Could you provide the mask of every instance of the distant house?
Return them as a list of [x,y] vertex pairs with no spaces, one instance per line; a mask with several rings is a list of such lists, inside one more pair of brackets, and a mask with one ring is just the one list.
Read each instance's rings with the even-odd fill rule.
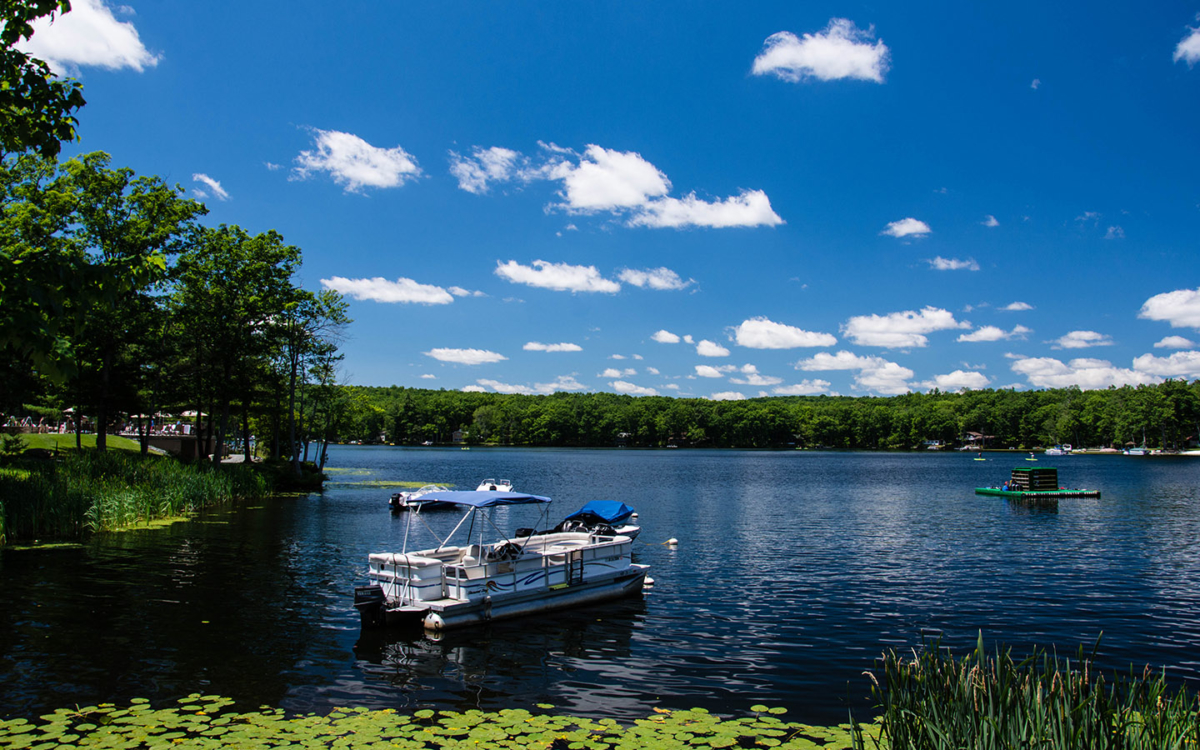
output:
[[632,434],[628,432],[621,432],[617,434],[616,447],[627,447]]
[[461,429],[455,429],[452,434],[452,442],[456,444],[462,443],[465,438],[465,432]]

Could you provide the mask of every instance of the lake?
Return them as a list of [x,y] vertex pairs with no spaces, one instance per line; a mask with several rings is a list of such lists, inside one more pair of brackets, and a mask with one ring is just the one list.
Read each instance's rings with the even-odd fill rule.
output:
[[[886,648],[906,651],[936,639],[960,652],[972,648],[979,633],[1022,654],[1038,644],[1072,657],[1082,644],[1106,668],[1165,666],[1172,680],[1200,685],[1200,459],[1076,456],[1025,462],[1023,453],[973,461],[973,454],[410,448],[335,446],[330,451],[331,480],[323,493],[210,512],[191,522],[105,536],[80,547],[2,551],[0,565],[0,715],[33,717],[58,707],[142,697],[164,702],[196,691],[230,696],[247,709],[263,705],[325,713],[334,707],[498,709],[548,703],[577,714],[626,720],[644,716],[654,707],[743,712],[756,703],[786,706],[792,719],[827,724],[869,714],[867,670]],[[485,477],[512,477],[517,490],[551,496],[551,524],[591,499],[619,499],[636,507],[643,530],[635,545],[635,561],[651,565],[655,585],[642,598],[451,633],[438,640],[388,631],[360,632],[352,588],[364,582],[368,552],[401,549],[406,518],[388,513],[389,481],[436,482],[471,490]],[[1063,499],[1055,510],[973,495],[973,487],[1002,482],[1016,466],[1057,466],[1064,486],[1102,489],[1103,499]],[[498,509],[499,527],[534,526],[535,508]],[[409,547],[428,546],[429,532],[417,527]]]

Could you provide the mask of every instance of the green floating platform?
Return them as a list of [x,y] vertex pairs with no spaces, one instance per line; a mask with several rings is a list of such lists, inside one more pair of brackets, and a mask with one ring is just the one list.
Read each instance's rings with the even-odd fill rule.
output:
[[1042,490],[1025,491],[1021,490],[1004,490],[997,488],[975,488],[975,494],[1032,500],[1047,500],[1063,498],[1100,498],[1101,494],[1100,490],[1076,489]]

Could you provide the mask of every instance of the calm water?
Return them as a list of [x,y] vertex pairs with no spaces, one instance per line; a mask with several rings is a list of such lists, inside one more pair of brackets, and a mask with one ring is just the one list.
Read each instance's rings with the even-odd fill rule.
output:
[[[757,702],[788,706],[794,718],[823,723],[844,721],[847,708],[863,709],[868,687],[862,672],[886,648],[908,649],[933,636],[958,649],[971,648],[979,631],[1022,652],[1037,643],[1070,655],[1101,636],[1099,658],[1108,667],[1165,666],[1174,678],[1200,684],[1200,459],[1069,457],[1026,464],[1018,454],[976,463],[965,455],[474,449],[470,451],[344,446],[330,452],[335,481],[321,494],[214,513],[167,529],[112,535],[81,548],[0,553],[0,716],[35,716],[57,707],[142,697],[165,701],[196,691],[229,695],[248,707],[268,704],[299,711],[326,711],[336,706],[498,708],[545,702],[590,716],[643,717],[651,706],[740,711]],[[471,490],[483,477],[513,477],[518,489],[551,496],[553,521],[592,499],[622,499],[638,508],[643,532],[635,544],[635,560],[651,565],[656,586],[641,599],[450,634],[440,641],[391,633],[360,633],[351,590],[365,579],[367,553],[400,548],[406,524],[385,508],[390,488],[372,487],[370,481],[440,482]],[[971,488],[1000,481],[1016,466],[1059,466],[1062,484],[1102,489],[1103,500],[1063,500],[1057,510],[1033,509],[974,495]],[[532,508],[506,508],[495,519],[500,528],[534,525]]]

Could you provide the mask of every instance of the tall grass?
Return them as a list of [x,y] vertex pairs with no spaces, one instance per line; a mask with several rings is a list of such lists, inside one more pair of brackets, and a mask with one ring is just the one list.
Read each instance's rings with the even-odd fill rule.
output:
[[18,467],[0,468],[0,543],[39,539],[78,539],[90,532],[108,531],[184,515],[212,505],[265,496],[271,489],[267,480],[250,466],[231,465],[215,470],[205,463],[184,464],[170,458],[148,457],[122,452],[88,452],[67,454],[60,462],[25,462]]
[[[1076,662],[1039,651],[1020,661],[1014,660],[1009,649],[998,649],[993,657],[985,653],[981,635],[975,652],[959,660],[935,646],[906,659],[892,651],[882,659],[882,682],[872,674],[873,690],[882,711],[880,746],[921,750],[1029,748],[1037,750],[1088,750],[1197,748],[1200,741],[1200,704],[1184,689],[1170,690],[1163,674],[1149,671],[1115,674],[1109,682],[1081,651]],[[867,747],[861,735],[855,739],[855,748]]]

